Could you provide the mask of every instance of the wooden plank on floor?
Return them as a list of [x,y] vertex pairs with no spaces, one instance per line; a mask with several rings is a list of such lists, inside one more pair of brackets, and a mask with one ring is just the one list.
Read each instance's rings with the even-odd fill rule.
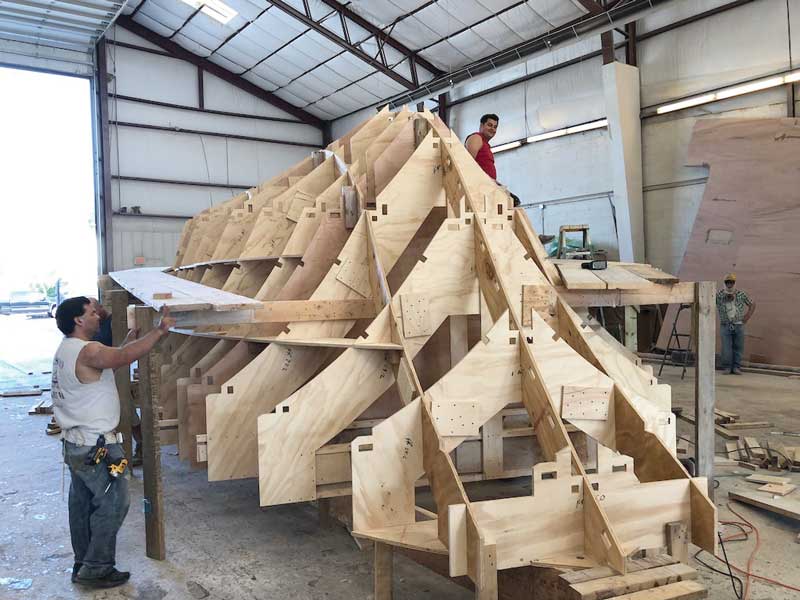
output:
[[696,579],[697,571],[685,564],[678,563],[670,565],[648,569],[624,575],[618,575],[575,584],[571,586],[573,592],[572,596],[577,600],[600,600],[614,596],[636,592],[677,582]]
[[708,590],[701,584],[695,581],[682,581],[664,586],[617,596],[608,600],[696,600],[708,597]]
[[757,491],[736,490],[729,491],[730,498],[756,507],[800,521],[800,501],[787,497],[774,497],[766,493]]

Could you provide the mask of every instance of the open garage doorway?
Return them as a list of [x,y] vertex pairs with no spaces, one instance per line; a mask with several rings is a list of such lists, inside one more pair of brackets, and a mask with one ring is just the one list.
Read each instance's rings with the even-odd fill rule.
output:
[[84,294],[96,295],[98,251],[95,218],[91,85],[90,79],[0,67],[0,121],[3,127],[0,140],[0,314],[0,392],[18,388],[49,387],[52,357],[61,338],[52,315],[60,298]]

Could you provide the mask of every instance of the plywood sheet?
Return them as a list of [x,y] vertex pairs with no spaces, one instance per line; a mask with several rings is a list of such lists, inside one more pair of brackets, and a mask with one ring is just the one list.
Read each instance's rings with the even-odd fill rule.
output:
[[[756,362],[800,366],[800,325],[793,303],[785,300],[800,295],[800,278],[797,274],[798,251],[797,234],[800,229],[800,173],[797,169],[797,157],[800,153],[800,120],[785,118],[781,119],[718,119],[697,121],[694,129],[687,162],[691,165],[709,165],[710,171],[703,197],[678,274],[683,281],[717,281],[721,290],[725,274],[733,270],[737,275],[737,288],[745,291],[758,306],[755,314],[746,327],[744,359]],[[667,314],[658,345],[665,348],[675,314],[674,309]],[[690,324],[688,317],[679,324],[679,331],[689,332]]]

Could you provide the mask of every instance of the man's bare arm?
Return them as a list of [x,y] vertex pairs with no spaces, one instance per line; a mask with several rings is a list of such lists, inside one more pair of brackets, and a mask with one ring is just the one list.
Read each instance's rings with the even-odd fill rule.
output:
[[123,347],[135,341],[138,337],[138,329],[130,329],[126,335],[120,347]]
[[108,347],[98,343],[91,343],[86,345],[79,355],[78,362],[82,364],[99,370],[108,369],[116,369],[130,364],[148,353],[163,336],[167,334],[169,330],[175,323],[174,318],[170,317],[166,309],[158,326],[139,339],[129,343],[119,348]]
[[480,134],[474,134],[469,136],[466,143],[466,147],[471,156],[475,159],[482,146],[484,142]]

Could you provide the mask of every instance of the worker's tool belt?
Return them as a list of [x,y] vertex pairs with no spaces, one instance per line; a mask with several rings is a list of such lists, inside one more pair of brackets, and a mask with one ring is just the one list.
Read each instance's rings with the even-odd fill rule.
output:
[[83,433],[77,428],[63,430],[62,437],[64,440],[80,446],[93,446],[96,442],[98,437],[105,437],[105,444],[115,444],[122,443],[122,434],[115,431],[105,433],[100,436],[96,436],[92,434],[87,434]]

